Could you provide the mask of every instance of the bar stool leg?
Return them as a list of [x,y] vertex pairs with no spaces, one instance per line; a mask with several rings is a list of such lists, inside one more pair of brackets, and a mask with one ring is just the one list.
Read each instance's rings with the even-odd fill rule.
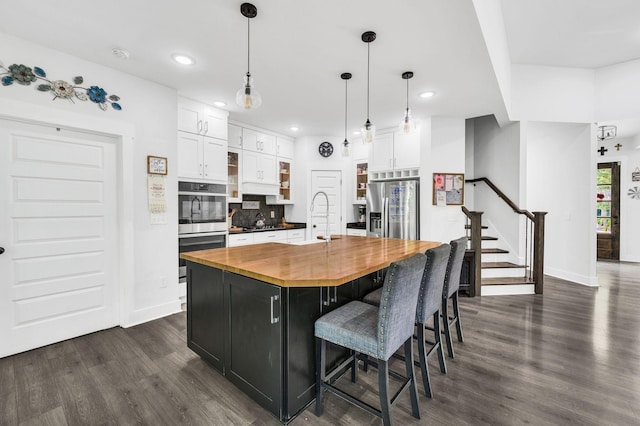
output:
[[388,368],[388,361],[378,360],[378,371],[379,393],[381,409],[382,418],[384,426],[391,426],[390,405],[389,385]]
[[434,340],[437,346],[437,350],[439,365],[441,373],[446,374],[447,370],[446,363],[444,355],[444,351],[441,334],[440,325],[440,314],[439,310],[434,313],[433,317],[434,327]]
[[452,343],[448,310],[448,298],[444,298],[442,305],[442,317],[444,329],[445,340],[447,347],[448,354],[450,358],[454,358],[455,355]]
[[326,343],[323,339],[316,337],[316,381],[315,385],[316,395],[316,402],[315,413],[318,417],[322,416],[323,410],[323,391],[322,384],[325,378],[325,365]]
[[424,324],[418,324],[418,338],[419,360],[425,394],[428,398],[432,398],[432,394],[430,381],[430,377],[428,369],[428,360],[426,356],[425,343],[424,328],[425,330]]
[[456,329],[459,343],[460,342],[464,342],[463,337],[460,320],[459,309],[458,296],[458,292],[455,292],[452,297],[454,315],[456,319]]
[[358,352],[352,350],[351,352],[351,356],[353,357],[351,365],[351,370],[352,368],[351,375],[351,379],[352,383],[356,383],[357,379],[358,371]]

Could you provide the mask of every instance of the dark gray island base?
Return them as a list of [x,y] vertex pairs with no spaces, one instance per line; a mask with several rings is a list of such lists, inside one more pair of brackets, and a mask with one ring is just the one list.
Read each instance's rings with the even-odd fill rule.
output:
[[[287,423],[315,399],[314,322],[322,315],[350,301],[361,297],[376,287],[378,273],[372,273],[338,286],[316,287],[282,287],[212,267],[187,261],[187,339],[189,347],[212,365],[224,376],[249,396],[276,416],[282,423]],[[333,366],[349,354],[342,349],[334,347],[327,351],[327,365]]]

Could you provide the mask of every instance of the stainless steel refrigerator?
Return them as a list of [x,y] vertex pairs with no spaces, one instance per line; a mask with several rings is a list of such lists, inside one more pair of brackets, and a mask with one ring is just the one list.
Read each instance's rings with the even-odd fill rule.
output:
[[419,240],[419,180],[399,180],[397,181],[371,182],[367,184],[366,217],[367,236]]

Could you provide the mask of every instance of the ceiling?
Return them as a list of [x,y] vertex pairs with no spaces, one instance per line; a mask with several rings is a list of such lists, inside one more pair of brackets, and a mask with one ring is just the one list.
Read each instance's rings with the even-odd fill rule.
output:
[[[40,0],[13,3],[0,14],[0,31],[177,89],[180,94],[206,103],[224,100],[231,119],[294,136],[344,134],[344,84],[339,74],[350,71],[354,77],[349,81],[348,138],[366,119],[366,78],[367,48],[360,38],[363,31],[374,30],[378,37],[371,45],[370,119],[379,129],[399,124],[406,101],[406,82],[400,76],[407,69],[415,73],[409,84],[409,102],[415,117],[443,116],[474,117],[505,111],[471,0],[405,0],[398,2],[367,0],[304,2],[293,0],[254,1],[259,15],[251,21],[251,68],[256,88],[263,96],[263,106],[247,112],[234,104],[235,92],[240,88],[246,69],[247,20],[239,12],[241,0],[210,1],[190,0],[181,2],[148,0],[93,2],[89,9],[85,0],[67,0],[63,3]],[[640,34],[634,19],[640,16],[640,3],[636,0],[501,0],[512,61],[516,63],[594,68],[640,57]],[[183,67],[170,60],[172,53],[184,53],[196,58],[196,65]],[[110,51],[115,47],[129,50],[129,60],[117,59]],[[418,93],[431,90],[437,94],[429,100],[419,99]],[[296,134],[289,129],[294,125],[300,129]],[[12,58],[0,58],[6,64]]]

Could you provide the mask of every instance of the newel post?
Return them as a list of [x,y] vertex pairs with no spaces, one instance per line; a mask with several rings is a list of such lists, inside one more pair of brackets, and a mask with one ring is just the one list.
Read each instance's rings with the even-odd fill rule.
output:
[[474,272],[473,286],[470,290],[470,296],[481,296],[481,283],[482,233],[482,217],[483,212],[475,211],[469,212],[471,235],[471,244],[470,248],[474,251]]
[[544,278],[544,263],[545,219],[546,212],[532,212],[534,216],[533,254],[533,277],[535,284],[535,294],[543,294]]

